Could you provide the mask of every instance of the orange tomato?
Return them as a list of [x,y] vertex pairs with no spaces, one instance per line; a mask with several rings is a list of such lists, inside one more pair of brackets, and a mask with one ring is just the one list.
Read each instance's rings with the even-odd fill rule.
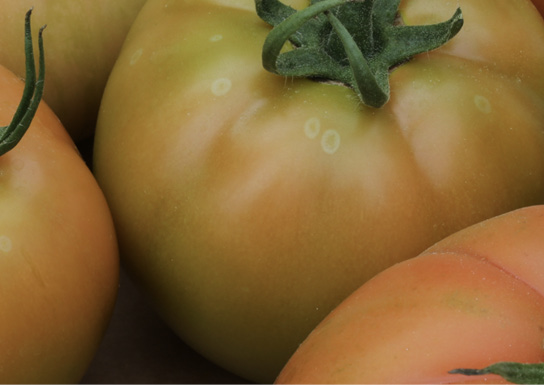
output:
[[442,240],[417,257],[390,268],[369,281],[345,300],[316,328],[294,354],[277,379],[277,383],[387,383],[504,382],[503,378],[490,374],[479,378],[447,373],[455,368],[482,368],[499,361],[540,362],[544,360],[542,345],[544,332],[544,206],[534,206],[517,210],[470,227]]
[[[119,271],[117,243],[111,216],[104,197],[93,176],[80,156],[70,137],[50,108],[42,103],[25,135],[15,147],[0,157],[0,383],[75,383],[80,380],[94,356],[109,320],[116,297]],[[23,84],[15,74],[0,65],[0,125],[9,125],[23,93]]]

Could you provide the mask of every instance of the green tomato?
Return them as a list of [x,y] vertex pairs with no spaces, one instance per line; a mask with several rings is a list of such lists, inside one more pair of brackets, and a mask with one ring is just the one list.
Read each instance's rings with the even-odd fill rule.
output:
[[[413,256],[453,232],[500,213],[544,201],[544,49],[544,22],[528,0],[477,0],[463,0],[465,25],[456,37],[440,49],[419,55],[393,70],[390,77],[391,99],[381,110],[364,107],[351,89],[333,84],[277,76],[262,69],[261,48],[271,27],[257,17],[253,0],[148,0],[132,27],[108,83],[99,114],[95,144],[95,174],[109,202],[118,231],[122,256],[129,272],[168,324],[194,349],[234,373],[259,382],[271,382],[303,339],[342,299],[381,270]],[[401,3],[400,14],[406,24],[429,24],[446,20],[454,13],[457,2],[413,0]]]
[[24,78],[24,53],[21,49],[23,42],[23,17],[27,10],[34,6],[33,19],[36,26],[47,24],[46,45],[46,55],[47,71],[44,99],[54,111],[75,141],[88,138],[93,134],[100,102],[106,82],[129,28],[145,0],[42,0],[38,2],[31,0],[3,0],[0,16],[0,63],[18,75]]

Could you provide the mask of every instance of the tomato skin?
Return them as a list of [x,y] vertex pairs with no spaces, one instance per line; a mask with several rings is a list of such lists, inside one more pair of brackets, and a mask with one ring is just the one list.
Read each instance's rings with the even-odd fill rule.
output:
[[[95,0],[91,1],[79,0],[3,0],[0,19],[0,63],[21,77],[25,75],[25,57],[21,47],[23,43],[23,17],[27,10],[34,6],[34,25],[39,26],[47,24],[46,53],[47,72],[44,99],[53,110],[76,142],[89,137],[93,134],[100,101],[106,82],[129,28],[145,0]],[[39,28],[34,28],[34,36]]]
[[505,383],[501,377],[491,375],[474,378],[448,374],[450,370],[460,367],[479,368],[499,361],[540,362],[544,359],[542,348],[544,313],[544,240],[541,233],[544,226],[544,206],[533,206],[514,211],[470,227],[439,242],[417,257],[392,267],[372,279],[351,295],[316,328],[293,356],[278,378],[277,383],[449,383],[478,382]]
[[[109,321],[116,297],[119,271],[118,250],[112,219],[104,197],[93,176],[79,154],[74,144],[54,113],[42,102],[31,125],[25,135],[15,148],[0,157],[1,212],[0,217],[0,339],[0,383],[77,383],[82,378],[96,351]],[[0,67],[0,125],[8,125],[21,98],[23,87],[22,81],[4,67]]]
[[[445,48],[419,57],[396,69],[391,76],[392,101],[379,111],[362,108],[350,89],[303,80],[284,79],[262,70],[261,47],[269,27],[255,16],[253,1],[148,1],[133,25],[106,88],[98,122],[95,145],[94,170],[112,209],[124,261],[133,278],[150,298],[162,316],[186,342],[206,357],[239,375],[260,382],[272,381],[302,340],[347,295],[383,269],[415,255],[442,238],[473,223],[519,207],[542,202],[544,195],[544,78],[538,72],[544,62],[544,25],[528,2],[464,1],[467,27]],[[429,22],[449,18],[456,6],[442,1],[414,0],[400,4],[405,19]],[[496,26],[513,20],[524,20],[512,27],[516,35]],[[496,42],[489,31],[499,34]]]

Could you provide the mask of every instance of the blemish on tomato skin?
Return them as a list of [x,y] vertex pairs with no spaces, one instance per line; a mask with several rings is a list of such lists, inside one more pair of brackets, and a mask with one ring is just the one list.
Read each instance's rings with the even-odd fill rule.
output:
[[219,78],[214,81],[211,86],[211,91],[214,95],[219,96],[223,96],[227,94],[230,90],[232,86],[232,83],[230,79],[226,78]]
[[336,130],[330,129],[324,132],[321,139],[321,146],[324,152],[331,155],[335,153],[339,149],[341,142],[341,138],[339,133]]
[[4,235],[1,235],[0,238],[0,251],[4,252],[5,253],[10,252],[12,249],[12,242],[10,238]]
[[481,95],[475,95],[474,98],[474,102],[477,108],[482,112],[486,114],[488,114],[491,112],[492,108],[490,101],[485,97]]
[[232,125],[231,130],[232,135],[238,135],[242,133],[247,130],[248,124],[252,119],[256,115],[266,106],[270,103],[269,99],[265,98],[260,98],[249,104],[247,108],[241,112],[237,121]]
[[141,48],[140,48],[133,53],[130,59],[130,60],[129,64],[132,66],[136,64],[139,60],[141,57],[143,53],[143,49]]
[[321,123],[318,117],[312,117],[305,122],[304,127],[304,132],[307,137],[311,139],[314,139],[319,135],[321,127]]
[[223,35],[219,34],[218,34],[211,36],[209,39],[210,42],[218,42],[222,40],[223,39]]

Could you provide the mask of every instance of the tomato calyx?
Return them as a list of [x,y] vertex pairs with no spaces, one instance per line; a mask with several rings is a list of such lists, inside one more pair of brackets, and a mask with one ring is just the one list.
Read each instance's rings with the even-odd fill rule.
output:
[[0,156],[13,149],[24,135],[29,127],[41,101],[44,89],[45,67],[43,40],[42,36],[45,25],[40,28],[38,37],[39,51],[39,75],[36,80],[36,71],[34,59],[33,46],[30,21],[32,10],[31,8],[25,15],[25,50],[26,68],[25,85],[21,101],[9,125],[0,127]]
[[[289,77],[305,77],[339,83],[352,88],[365,105],[378,108],[384,105],[390,98],[389,73],[391,69],[405,62],[417,54],[433,50],[443,45],[453,38],[463,26],[463,15],[459,7],[448,21],[431,25],[407,26],[399,22],[398,11],[400,0],[312,0],[310,5],[305,9],[298,11],[276,0],[255,0],[257,15],[274,27],[266,38],[263,48],[262,59],[264,68],[270,72]],[[289,40],[293,49],[282,50]]]
[[542,384],[544,381],[544,363],[537,363],[529,364],[513,362],[499,362],[482,369],[455,369],[449,372],[451,374],[461,374],[469,376],[477,375],[494,374],[499,375],[510,382],[520,384]]

